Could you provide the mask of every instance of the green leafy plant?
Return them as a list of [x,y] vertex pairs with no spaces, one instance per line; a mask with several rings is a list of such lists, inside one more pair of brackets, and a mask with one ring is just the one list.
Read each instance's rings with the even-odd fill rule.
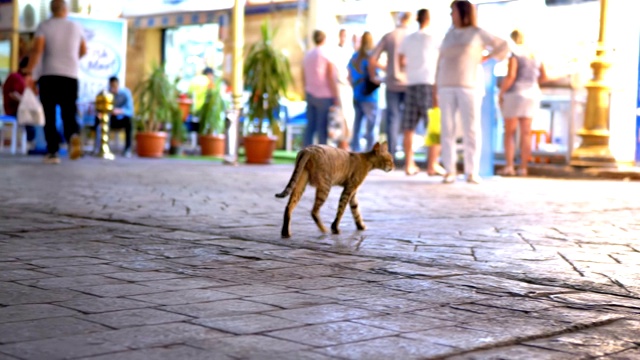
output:
[[226,105],[221,92],[222,83],[220,80],[216,79],[214,83],[214,88],[207,91],[204,103],[197,112],[197,115],[199,119],[199,131],[200,135],[223,134],[225,129],[225,113]]
[[244,76],[245,86],[250,90],[250,96],[248,102],[248,117],[251,121],[245,121],[245,127],[252,126],[252,133],[264,134],[262,123],[264,119],[268,119],[273,134],[279,135],[280,129],[275,112],[278,108],[281,99],[286,93],[293,80],[288,59],[282,51],[274,46],[273,41],[276,34],[268,22],[264,22],[261,27],[261,39],[250,46],[244,64]]
[[138,128],[144,132],[152,132],[166,130],[167,124],[175,124],[176,120],[176,116],[180,120],[181,116],[177,101],[177,90],[175,84],[168,79],[162,66],[154,65],[150,74],[137,85],[134,91],[136,95]]

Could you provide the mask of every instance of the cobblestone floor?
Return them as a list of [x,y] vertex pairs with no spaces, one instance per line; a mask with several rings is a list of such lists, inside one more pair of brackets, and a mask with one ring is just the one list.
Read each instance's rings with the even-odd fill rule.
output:
[[[308,189],[293,217],[293,237],[284,241],[279,236],[285,201],[274,197],[287,183],[292,165],[232,166],[195,161],[126,159],[108,163],[92,158],[47,167],[37,158],[0,157],[0,360],[13,359],[303,359],[640,359],[640,182],[520,178],[493,178],[478,186],[460,182],[447,186],[423,173],[409,178],[400,171],[371,173],[358,195],[368,230],[357,233],[348,212],[342,220],[342,235],[321,235],[309,216],[314,191]],[[321,213],[326,224],[331,222],[340,191],[335,188]]]

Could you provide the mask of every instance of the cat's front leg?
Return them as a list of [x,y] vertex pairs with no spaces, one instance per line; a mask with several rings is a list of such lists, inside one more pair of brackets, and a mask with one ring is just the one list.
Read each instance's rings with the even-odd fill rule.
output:
[[339,234],[340,232],[339,228],[339,224],[344,213],[346,206],[350,201],[351,198],[354,193],[354,189],[352,189],[345,187],[341,195],[335,220],[334,221],[331,226],[332,232],[334,234]]
[[359,210],[359,204],[357,198],[356,193],[354,193],[351,198],[349,204],[357,229],[361,231],[366,229],[366,228]]

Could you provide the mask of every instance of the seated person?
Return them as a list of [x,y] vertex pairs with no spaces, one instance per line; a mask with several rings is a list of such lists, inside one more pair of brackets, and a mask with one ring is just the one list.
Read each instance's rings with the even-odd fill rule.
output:
[[[109,79],[109,92],[114,95],[113,106],[113,110],[110,116],[110,121],[109,123],[110,129],[125,129],[125,147],[122,155],[126,157],[131,157],[131,150],[133,130],[132,122],[134,109],[133,98],[130,90],[125,87],[120,87],[118,78],[114,76]],[[97,129],[100,125],[100,120],[96,118],[95,126]]]
[[[12,73],[8,76],[2,89],[3,95],[3,104],[5,115],[17,116],[18,108],[22,95],[26,87],[26,68],[29,61],[29,57],[24,57],[20,62],[18,71]],[[32,142],[35,138],[35,126],[25,126],[28,142]]]

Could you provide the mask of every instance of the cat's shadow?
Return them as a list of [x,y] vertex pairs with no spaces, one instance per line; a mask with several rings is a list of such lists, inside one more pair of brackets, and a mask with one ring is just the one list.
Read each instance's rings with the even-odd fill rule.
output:
[[318,241],[319,240],[330,245],[331,250],[338,252],[345,253],[354,253],[358,252],[360,247],[362,243],[366,240],[367,236],[364,232],[356,230],[348,232],[343,232],[340,234],[323,234],[318,237]]

